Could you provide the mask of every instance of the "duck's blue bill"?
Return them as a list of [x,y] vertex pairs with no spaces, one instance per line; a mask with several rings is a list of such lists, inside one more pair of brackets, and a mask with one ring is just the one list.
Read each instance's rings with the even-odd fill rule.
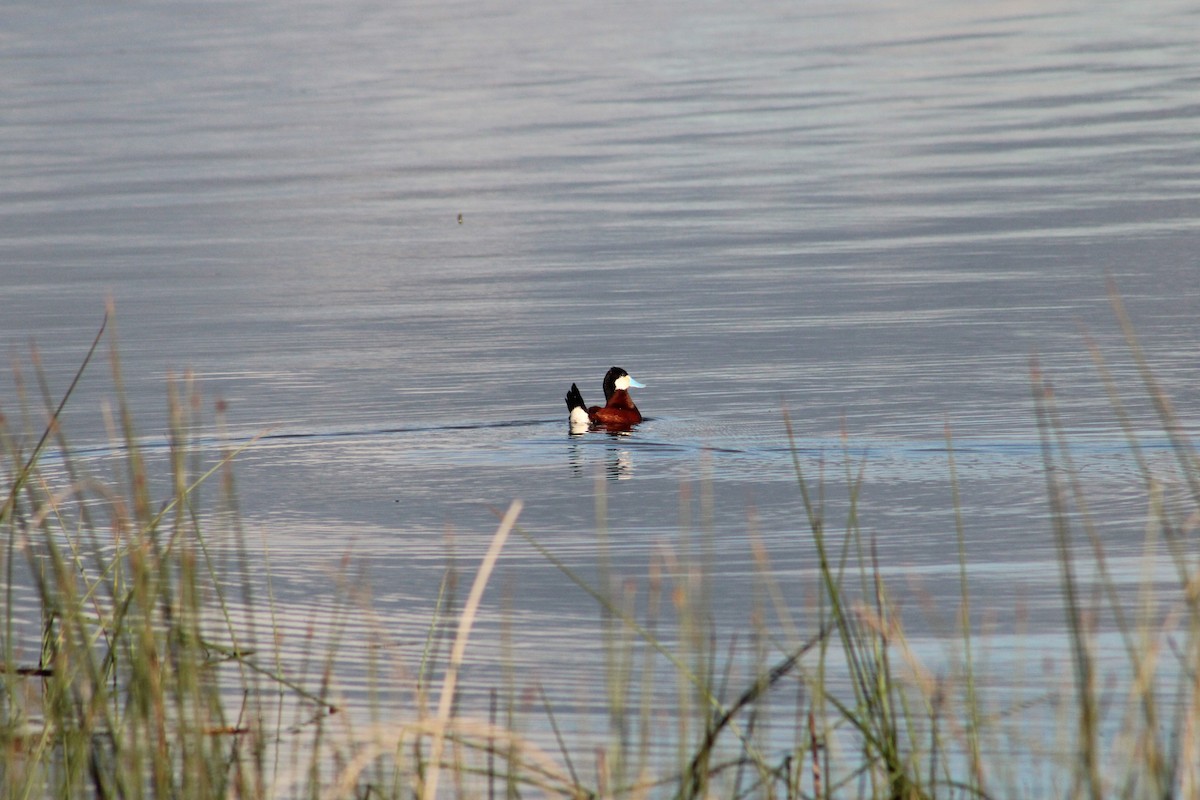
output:
[[635,388],[645,388],[644,384],[638,381],[631,376],[629,376],[630,385]]

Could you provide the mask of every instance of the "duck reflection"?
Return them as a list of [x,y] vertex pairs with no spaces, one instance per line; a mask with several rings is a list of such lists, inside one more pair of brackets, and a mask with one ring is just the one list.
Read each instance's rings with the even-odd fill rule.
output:
[[[610,480],[627,480],[633,476],[634,462],[632,450],[627,446],[623,445],[622,440],[630,435],[630,431],[616,431],[608,430],[604,445],[603,465],[606,478]],[[594,457],[597,446],[596,440],[592,439],[590,444],[581,436],[572,435],[568,447],[568,466],[572,475],[581,477],[592,475],[595,466]]]

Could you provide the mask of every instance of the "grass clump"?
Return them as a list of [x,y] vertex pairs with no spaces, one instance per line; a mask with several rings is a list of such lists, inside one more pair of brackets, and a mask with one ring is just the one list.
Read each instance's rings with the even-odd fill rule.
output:
[[[118,408],[117,423],[125,470],[125,491],[82,473],[72,459],[59,423],[63,409],[101,342],[103,326],[68,391],[54,404],[39,370],[39,383],[47,411],[41,435],[27,451],[6,424],[2,431],[7,473],[0,526],[4,542],[4,597],[3,690],[0,694],[0,745],[3,749],[3,794],[7,797],[210,797],[260,794],[265,739],[258,734],[263,710],[250,701],[258,696],[256,683],[243,660],[242,632],[229,625],[221,637],[209,633],[211,599],[223,603],[222,586],[212,580],[196,505],[198,488],[228,463],[231,453],[201,475],[189,451],[195,398],[189,380],[171,383],[172,427],[167,458],[171,488],[169,500],[155,504],[151,497],[152,481],[125,405]],[[246,702],[231,709],[219,673],[242,667]],[[52,445],[57,458],[46,459]],[[113,351],[114,375],[120,376]]]

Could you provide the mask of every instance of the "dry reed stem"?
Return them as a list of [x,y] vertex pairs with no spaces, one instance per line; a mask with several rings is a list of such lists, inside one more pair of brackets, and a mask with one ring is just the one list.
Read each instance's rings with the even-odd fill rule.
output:
[[482,561],[459,620],[459,624],[442,688],[434,725],[430,770],[420,796],[426,800],[436,798],[440,772],[440,764],[445,742],[445,730],[449,720],[459,671],[474,620],[486,585],[504,544],[510,533],[523,506],[522,500],[514,500],[505,514]]

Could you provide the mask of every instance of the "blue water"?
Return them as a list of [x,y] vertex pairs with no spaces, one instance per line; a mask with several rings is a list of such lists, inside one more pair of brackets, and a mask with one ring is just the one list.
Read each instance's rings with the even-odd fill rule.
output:
[[[127,395],[150,453],[165,447],[165,376],[191,369],[207,404],[227,403],[226,428],[197,431],[204,452],[266,434],[237,460],[239,502],[295,636],[339,597],[339,574],[369,587],[374,624],[405,647],[421,642],[449,556],[469,575],[511,499],[523,499],[525,530],[587,577],[607,552],[617,572],[642,583],[652,560],[708,542],[720,633],[739,631],[761,596],[752,540],[762,541],[784,593],[801,610],[816,592],[814,555],[784,422],[790,416],[797,460],[839,536],[852,519],[909,606],[913,630],[936,641],[958,605],[958,551],[945,430],[953,437],[976,622],[996,634],[1062,635],[1061,599],[1029,378],[1034,353],[1051,380],[1100,536],[1123,582],[1135,588],[1141,575],[1146,486],[1087,346],[1093,339],[1107,359],[1153,471],[1185,510],[1173,455],[1115,321],[1105,281],[1116,285],[1184,432],[1196,432],[1200,328],[1200,107],[1196,100],[1196,7],[1184,3],[985,5],[950,2],[613,6],[585,10],[547,3],[165,3],[88,7],[11,3],[2,11],[0,153],[0,342],[18,355],[36,340],[52,390],[63,392],[112,298]],[[505,551],[471,656],[483,671],[498,659],[500,607],[517,619],[517,661],[572,697],[598,679],[597,605],[520,538]],[[649,386],[635,395],[648,420],[627,436],[567,437],[563,393],[575,381],[593,403],[609,365],[620,364]],[[114,393],[106,356],[92,365],[66,412],[66,428],[81,457],[106,476],[115,453],[101,412]],[[9,422],[20,419],[16,382],[3,378],[0,402]],[[366,680],[350,651],[343,679],[352,697]],[[1171,592],[1171,570],[1154,561],[1148,569]]]

